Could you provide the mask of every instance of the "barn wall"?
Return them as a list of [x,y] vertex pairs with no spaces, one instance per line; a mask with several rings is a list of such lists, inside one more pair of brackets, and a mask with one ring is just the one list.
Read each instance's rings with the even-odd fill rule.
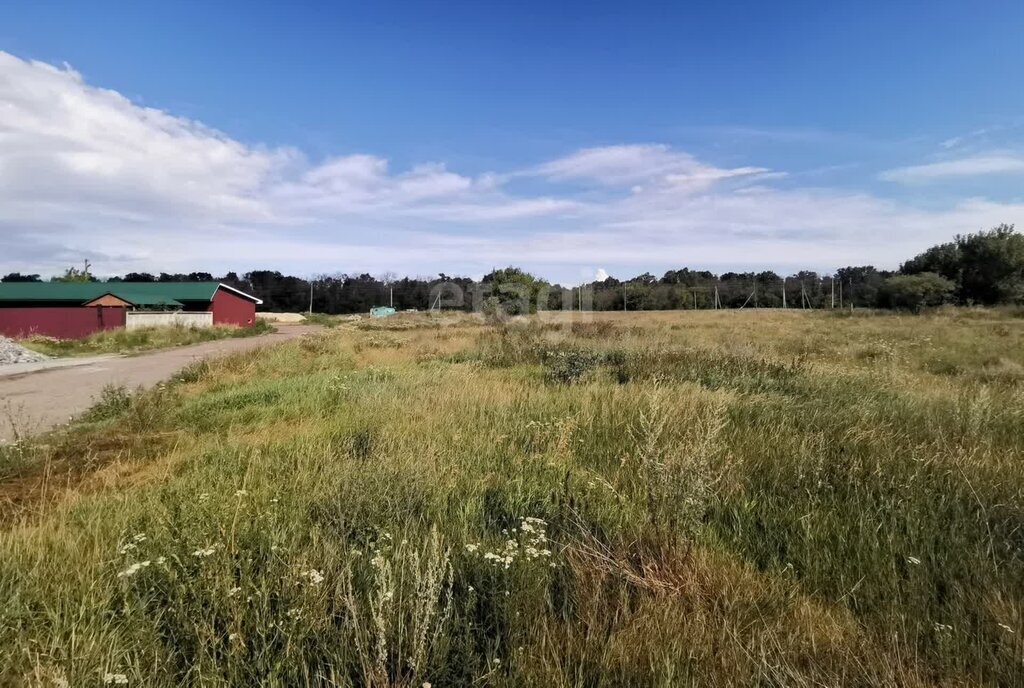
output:
[[218,325],[230,325],[245,326],[252,325],[255,321],[255,303],[223,289],[218,289],[215,293],[209,308],[213,313],[213,324]]
[[125,309],[117,307],[103,307],[63,306],[61,307],[8,307],[0,308],[0,334],[9,337],[21,337],[38,334],[63,339],[79,338],[101,330],[115,329],[125,326]]

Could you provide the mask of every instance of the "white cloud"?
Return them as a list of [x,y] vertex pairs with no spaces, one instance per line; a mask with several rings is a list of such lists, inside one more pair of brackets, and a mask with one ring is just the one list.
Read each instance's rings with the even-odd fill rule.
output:
[[883,180],[908,184],[923,183],[943,178],[979,176],[1001,174],[1024,174],[1024,157],[1008,154],[995,153],[974,156],[953,160],[903,167],[884,171],[878,176]]
[[532,170],[528,173],[556,180],[590,180],[611,186],[636,186],[642,183],[660,183],[696,191],[705,189],[717,181],[728,178],[768,173],[768,169],[757,167],[721,168],[703,163],[687,153],[675,150],[664,144],[629,144],[583,149],[561,158],[547,162]]
[[[296,149],[245,144],[199,123],[134,103],[115,92],[94,87],[73,70],[19,59],[0,51],[0,271],[54,272],[87,256],[103,274],[140,270],[239,270],[270,266],[300,273],[351,270],[477,274],[497,265],[523,264],[559,280],[612,272],[656,270],[661,266],[826,266],[870,262],[889,267],[932,243],[1005,221],[1024,224],[1024,206],[965,198],[931,210],[852,191],[772,185],[785,173],[753,165],[719,166],[660,143],[587,148],[527,170],[465,174],[434,161],[395,171],[383,157],[355,152],[314,163]],[[997,157],[1004,172],[1022,161],[1004,154]],[[515,183],[524,182],[532,193],[513,193]],[[975,170],[992,168],[975,160]]]
[[603,268],[599,268],[595,271],[594,278],[595,281],[602,282],[608,279],[609,273]]

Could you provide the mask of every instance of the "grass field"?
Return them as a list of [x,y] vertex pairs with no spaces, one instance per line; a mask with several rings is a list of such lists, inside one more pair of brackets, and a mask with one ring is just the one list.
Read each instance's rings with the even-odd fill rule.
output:
[[248,327],[216,326],[203,328],[176,326],[151,327],[128,330],[122,328],[98,332],[83,338],[71,339],[58,339],[42,336],[34,336],[19,340],[20,344],[37,352],[52,356],[71,356],[113,353],[136,353],[153,349],[173,347],[221,339],[259,335],[275,331],[273,325],[262,320],[258,320]]
[[1024,317],[1013,311],[953,310],[922,316],[746,311],[559,315],[493,326],[465,317],[406,316],[347,324],[289,343],[194,365],[167,384],[134,396],[114,389],[79,423],[35,443],[0,449],[0,685],[410,686],[901,686],[1022,685],[1024,664]]

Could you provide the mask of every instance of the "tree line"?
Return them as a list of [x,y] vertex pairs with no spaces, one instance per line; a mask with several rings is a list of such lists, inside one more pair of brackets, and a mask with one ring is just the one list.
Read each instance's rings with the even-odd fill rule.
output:
[[[965,305],[1024,304],[1024,235],[1005,223],[990,230],[956,237],[953,241],[937,245],[904,262],[897,271],[879,270],[872,266],[846,266],[827,276],[810,270],[783,276],[772,271],[715,273],[687,268],[666,271],[660,278],[648,272],[623,281],[611,277],[572,288],[554,284],[514,267],[494,270],[479,281],[442,274],[433,278],[337,274],[303,278],[268,269],[215,276],[208,272],[176,273],[132,273],[106,279],[111,282],[219,281],[263,299],[265,310],[286,312],[313,311],[333,314],[364,313],[374,306],[392,306],[399,310],[436,307],[467,310],[500,308],[509,313],[540,309],[644,310],[732,308],[812,308],[843,307],[917,310],[949,303]],[[95,281],[87,261],[83,268],[70,268],[52,281]],[[10,273],[2,281],[42,281],[39,274]]]

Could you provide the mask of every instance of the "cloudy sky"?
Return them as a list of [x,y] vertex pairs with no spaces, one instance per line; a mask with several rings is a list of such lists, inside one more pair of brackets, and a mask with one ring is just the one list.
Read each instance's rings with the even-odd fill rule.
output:
[[931,244],[1003,222],[1024,223],[1024,174],[1023,3],[992,3],[985,13],[960,3],[853,11],[802,3],[774,7],[666,11],[663,5],[587,3],[556,8],[525,2],[512,5],[388,3],[346,10],[311,4],[273,10],[221,2],[159,8],[6,3],[0,11],[0,270],[51,273],[88,257],[98,272],[279,269],[300,274],[352,271],[478,275],[497,265],[517,264],[563,282],[673,268],[823,270],[855,263],[891,267]]

